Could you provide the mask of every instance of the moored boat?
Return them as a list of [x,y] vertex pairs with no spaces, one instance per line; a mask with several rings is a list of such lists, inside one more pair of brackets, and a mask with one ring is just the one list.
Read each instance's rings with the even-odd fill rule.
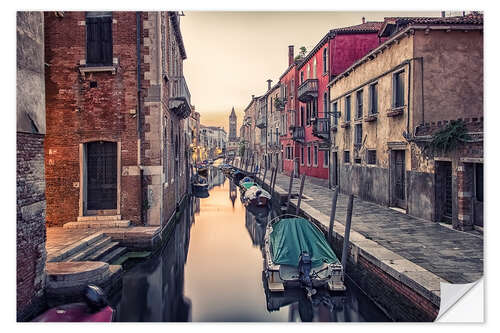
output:
[[104,294],[100,288],[93,285],[88,285],[84,292],[84,302],[66,304],[54,307],[46,311],[32,320],[34,322],[109,322],[113,321],[115,310],[109,306]]
[[198,174],[196,174],[193,179],[192,186],[193,193],[195,197],[202,198],[207,198],[209,195],[208,182],[206,178],[201,176]]
[[321,230],[311,222],[301,217],[287,214],[277,217],[267,224],[265,239],[265,270],[270,291],[282,291],[287,287],[298,287],[305,288],[310,296],[316,292],[315,288],[327,287],[329,291],[345,291],[343,268],[339,260],[327,242]]

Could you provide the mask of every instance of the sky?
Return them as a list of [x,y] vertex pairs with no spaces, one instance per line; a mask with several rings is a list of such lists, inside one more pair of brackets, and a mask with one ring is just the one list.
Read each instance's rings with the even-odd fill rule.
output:
[[251,94],[258,96],[266,92],[268,79],[273,80],[273,86],[288,66],[288,45],[294,45],[296,56],[301,45],[309,51],[323,38],[330,29],[361,24],[363,16],[367,21],[383,21],[384,17],[395,16],[441,16],[439,11],[414,12],[410,11],[398,12],[385,11],[377,12],[349,12],[345,11],[315,12],[310,11],[280,12],[262,12],[196,11],[184,11],[185,16],[181,17],[181,30],[187,55],[184,65],[184,72],[191,95],[191,102],[200,114],[202,124],[212,126],[223,126],[228,133],[228,118],[233,106],[238,117],[238,136],[244,110],[251,100]]

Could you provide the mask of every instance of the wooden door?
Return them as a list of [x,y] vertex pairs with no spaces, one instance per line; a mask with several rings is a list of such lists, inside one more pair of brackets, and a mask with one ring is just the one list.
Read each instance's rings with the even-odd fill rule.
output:
[[108,210],[117,208],[117,144],[113,142],[97,141],[99,142],[91,142],[87,144],[87,210]]
[[452,162],[440,161],[436,163],[436,198],[437,220],[451,222],[452,220]]

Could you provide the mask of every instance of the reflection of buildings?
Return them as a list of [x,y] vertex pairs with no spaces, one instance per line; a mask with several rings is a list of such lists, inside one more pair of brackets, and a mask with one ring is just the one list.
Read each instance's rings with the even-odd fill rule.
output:
[[252,240],[253,245],[261,247],[264,243],[264,239],[266,226],[266,220],[262,220],[253,215],[250,211],[246,210],[245,213],[245,225],[247,229]]
[[159,255],[134,267],[123,276],[123,290],[127,290],[122,295],[120,302],[116,305],[117,313],[116,321],[190,321],[191,303],[183,294],[184,286],[184,266],[187,258],[190,236],[190,227],[192,223],[191,205],[187,206],[167,244]]

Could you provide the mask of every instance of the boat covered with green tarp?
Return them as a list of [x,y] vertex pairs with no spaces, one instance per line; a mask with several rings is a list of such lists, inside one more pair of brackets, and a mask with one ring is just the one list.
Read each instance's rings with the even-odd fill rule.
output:
[[288,214],[276,218],[268,223],[264,242],[265,262],[265,272],[270,291],[284,291],[285,287],[301,287],[307,289],[308,293],[314,292],[313,287],[326,287],[332,291],[345,291],[345,286],[343,282],[344,276],[342,265],[319,228],[311,222],[304,218]]
[[330,264],[335,263],[339,263],[339,260],[327,242],[322,232],[305,219],[299,217],[283,218],[273,225],[273,230],[270,236],[273,258],[273,263],[281,265],[288,265],[298,267],[299,262],[299,258],[302,252],[306,251],[310,255],[312,263],[312,267],[316,267],[326,263]]

